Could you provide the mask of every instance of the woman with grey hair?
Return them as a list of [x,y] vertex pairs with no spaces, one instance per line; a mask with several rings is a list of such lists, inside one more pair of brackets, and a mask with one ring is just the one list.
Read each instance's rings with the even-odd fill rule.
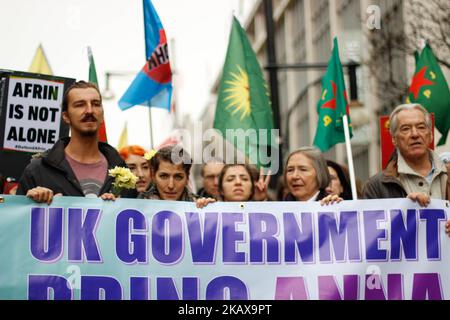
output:
[[330,182],[330,177],[326,161],[323,157],[321,151],[313,147],[303,147],[289,154],[286,162],[284,174],[285,181],[289,192],[284,201],[321,201],[325,200],[325,204],[336,201],[339,202],[343,200],[336,195],[327,195],[326,189]]

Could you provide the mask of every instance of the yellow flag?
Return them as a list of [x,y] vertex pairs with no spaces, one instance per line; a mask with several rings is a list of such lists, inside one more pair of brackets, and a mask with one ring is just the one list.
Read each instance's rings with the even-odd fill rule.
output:
[[119,150],[123,147],[127,146],[128,144],[128,138],[127,123],[125,123],[124,127],[121,134],[119,138],[118,147],[117,145],[117,150]]
[[31,64],[28,70],[29,72],[43,74],[50,75],[54,74],[53,73],[45,55],[42,45],[40,44],[38,48],[37,49]]

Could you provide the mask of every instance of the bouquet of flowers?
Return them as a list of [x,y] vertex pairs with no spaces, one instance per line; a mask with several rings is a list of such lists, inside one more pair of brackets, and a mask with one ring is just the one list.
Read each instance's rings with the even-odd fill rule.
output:
[[113,188],[112,187],[112,192],[117,198],[123,189],[134,189],[139,178],[133,174],[129,168],[120,167],[116,166],[115,168],[109,170],[108,172],[111,177],[116,178],[112,184]]

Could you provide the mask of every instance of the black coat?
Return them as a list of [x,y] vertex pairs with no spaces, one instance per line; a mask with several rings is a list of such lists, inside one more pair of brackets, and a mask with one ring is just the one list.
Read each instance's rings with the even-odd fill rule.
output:
[[[55,145],[44,153],[38,158],[32,160],[25,169],[19,182],[19,186],[16,195],[25,195],[29,189],[39,186],[51,189],[55,194],[60,193],[65,196],[84,196],[81,186],[76,177],[70,165],[65,158],[65,148],[68,144],[71,138],[67,137],[57,141]],[[99,142],[99,149],[105,157],[108,163],[108,170],[116,166],[127,167],[126,164],[115,149],[106,143]],[[98,195],[111,191],[113,179],[108,174]],[[137,194],[136,190],[125,191],[120,195],[123,197],[135,198]]]

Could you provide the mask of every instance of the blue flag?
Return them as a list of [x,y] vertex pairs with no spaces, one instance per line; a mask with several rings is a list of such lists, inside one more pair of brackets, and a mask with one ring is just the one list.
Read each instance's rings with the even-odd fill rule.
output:
[[170,112],[172,89],[172,75],[169,58],[167,41],[165,32],[157,13],[150,0],[143,0],[146,52],[146,62],[144,66],[133,81],[125,93],[119,101],[119,106],[123,111],[136,105],[141,105],[151,107],[157,107],[166,109]]

